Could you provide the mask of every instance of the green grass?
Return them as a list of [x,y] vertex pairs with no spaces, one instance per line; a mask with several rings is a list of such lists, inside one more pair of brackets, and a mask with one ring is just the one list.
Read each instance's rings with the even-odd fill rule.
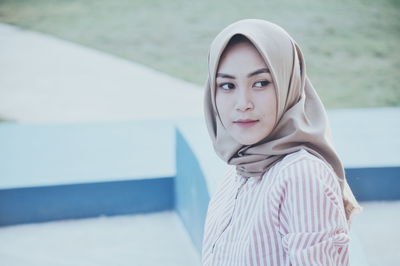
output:
[[0,118],[0,123],[5,122],[10,122],[14,120],[12,120],[1,117]]
[[176,0],[163,1],[159,0],[113,0],[0,0],[0,21],[47,33],[113,54],[146,65],[182,79],[203,85],[206,77],[206,61],[209,44],[217,33],[228,24],[242,18],[263,18],[281,25],[295,38],[302,48],[305,55],[309,76],[325,104],[329,108],[391,106],[400,106],[400,53],[398,49],[400,42],[400,5],[398,0],[382,0],[326,1],[314,0],[292,1],[262,0],[246,1],[238,0],[204,1]]

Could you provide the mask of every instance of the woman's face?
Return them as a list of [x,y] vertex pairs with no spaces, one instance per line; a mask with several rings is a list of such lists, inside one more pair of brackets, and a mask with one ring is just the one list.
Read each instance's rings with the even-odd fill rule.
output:
[[216,106],[221,119],[224,126],[230,135],[239,143],[243,145],[249,145],[257,143],[269,135],[275,124],[276,120],[277,104],[275,88],[270,74],[266,64],[257,50],[250,42],[242,41],[228,46],[221,57],[217,71],[216,80]]

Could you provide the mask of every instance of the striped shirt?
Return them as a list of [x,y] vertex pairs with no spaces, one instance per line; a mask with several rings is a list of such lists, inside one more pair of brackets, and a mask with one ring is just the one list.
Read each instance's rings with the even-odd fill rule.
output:
[[234,168],[227,176],[222,184],[210,201],[206,220],[202,256],[203,265],[233,266],[238,265],[246,266],[251,265],[349,265],[349,231],[344,211],[340,187],[336,176],[331,167],[303,149],[286,156],[266,172],[262,178],[253,177],[247,178],[236,175]]

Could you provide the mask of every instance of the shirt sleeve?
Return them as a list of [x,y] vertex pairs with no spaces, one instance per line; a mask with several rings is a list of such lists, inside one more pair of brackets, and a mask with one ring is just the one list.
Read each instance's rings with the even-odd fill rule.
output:
[[348,254],[349,244],[348,227],[344,211],[340,187],[336,176],[324,162],[317,160],[308,160],[304,159],[294,163],[282,170],[281,175],[281,194],[280,196],[281,206],[279,214],[279,228],[282,238],[282,245],[292,265],[322,265],[326,266],[349,265],[349,258]]

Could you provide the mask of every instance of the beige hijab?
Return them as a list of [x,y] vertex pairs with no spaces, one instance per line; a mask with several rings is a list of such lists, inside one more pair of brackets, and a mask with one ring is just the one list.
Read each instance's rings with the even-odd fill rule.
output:
[[[327,115],[323,105],[307,76],[304,59],[300,48],[287,32],[277,25],[263,20],[253,19],[244,19],[230,25],[217,35],[210,47],[208,60],[209,68],[208,78],[205,95],[205,114],[208,130],[212,140],[215,151],[228,164],[235,165],[238,173],[245,177],[255,176],[260,177],[272,166],[286,155],[298,151],[302,148],[326,162],[333,169],[337,176],[342,190],[347,220],[350,220],[350,216],[354,210],[361,210],[347,182],[342,164],[334,149],[331,139]],[[236,35],[243,35],[256,47],[268,66],[276,89],[277,99],[277,121],[271,134],[261,141],[253,145],[242,145],[238,143],[227,133],[218,115],[215,103],[215,77],[221,55],[231,38]]]

